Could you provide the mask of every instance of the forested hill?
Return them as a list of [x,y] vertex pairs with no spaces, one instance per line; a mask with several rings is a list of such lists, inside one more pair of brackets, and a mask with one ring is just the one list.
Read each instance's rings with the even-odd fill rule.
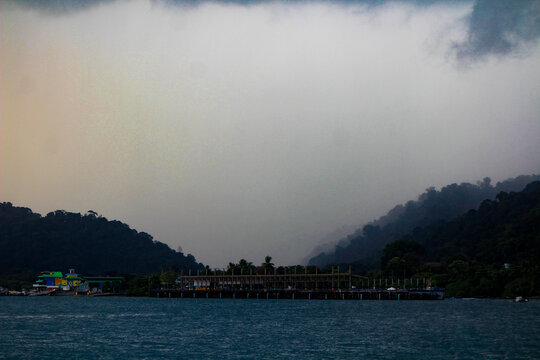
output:
[[440,261],[444,258],[461,258],[474,260],[486,264],[501,264],[508,263],[515,264],[526,263],[537,266],[540,262],[540,180],[526,186],[523,191],[510,193],[502,192],[497,195],[495,200],[484,200],[477,210],[470,210],[465,214],[451,221],[436,223],[421,229],[417,229],[405,238],[420,243],[424,248],[423,258],[425,262]]
[[131,229],[128,225],[118,221],[110,221],[92,211],[85,215],[58,210],[43,216],[23,207],[15,207],[10,203],[0,203],[0,274],[48,270],[59,270],[64,271],[73,266],[78,272],[88,275],[99,275],[110,273],[147,274],[169,268],[200,269],[204,266],[196,262],[193,256],[174,251],[165,244],[154,240],[151,235]]
[[439,192],[432,187],[427,189],[416,201],[410,201],[403,205],[397,205],[384,216],[366,225],[340,241],[333,251],[329,253],[322,253],[310,259],[309,264],[323,266],[331,264],[352,263],[363,264],[367,267],[377,266],[380,258],[380,252],[385,245],[404,236],[418,227],[424,227],[434,222],[443,220],[450,220],[463,214],[469,210],[477,208],[483,200],[494,199],[498,193],[503,192],[521,191],[529,183],[540,179],[540,175],[524,175],[499,182],[493,187],[490,179],[486,178],[474,185],[469,183],[453,184],[443,187]]
[[484,200],[477,210],[471,210],[459,217],[448,222],[442,221],[423,228],[418,228],[410,234],[401,239],[386,245],[382,251],[381,269],[384,274],[404,274],[404,276],[427,276],[432,277],[437,286],[445,287],[449,296],[540,296],[540,181],[529,184],[522,192],[499,193],[494,200]]

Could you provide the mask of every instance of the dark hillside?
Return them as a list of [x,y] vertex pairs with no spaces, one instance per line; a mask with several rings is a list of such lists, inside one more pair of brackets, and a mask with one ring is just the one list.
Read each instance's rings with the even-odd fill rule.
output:
[[540,181],[529,184],[522,192],[499,193],[494,200],[485,200],[477,210],[471,210],[465,214],[450,221],[442,221],[423,228],[417,228],[410,234],[397,241],[387,244],[382,252],[381,269],[386,275],[401,274],[405,276],[433,276],[438,286],[446,287],[448,295],[465,296],[514,296],[518,295],[533,296],[540,296]]
[[384,216],[359,229],[345,239],[341,240],[332,252],[319,254],[310,260],[308,264],[322,266],[333,264],[352,263],[363,264],[368,267],[377,267],[382,248],[388,243],[396,240],[411,232],[417,227],[424,227],[438,221],[450,220],[465,213],[469,210],[477,208],[485,199],[494,199],[499,192],[521,191],[529,182],[540,180],[540,175],[524,175],[500,182],[493,186],[488,177],[474,185],[469,183],[453,184],[444,187],[439,191],[429,188],[414,201],[410,201],[403,205],[397,205]]
[[0,274],[21,273],[27,271],[38,272],[44,270],[58,270],[65,271],[70,267],[75,267],[77,271],[88,275],[93,274],[118,273],[147,274],[169,268],[200,269],[204,266],[196,262],[193,256],[177,252],[169,248],[166,244],[153,240],[152,236],[143,232],[138,232],[122,222],[108,220],[91,211],[85,215],[58,210],[43,217],[27,208],[15,207],[10,203],[0,203]]
[[414,232],[409,238],[420,242],[425,248],[425,261],[439,261],[445,257],[472,259],[483,263],[512,264],[526,262],[540,264],[540,181],[529,184],[522,192],[499,193],[495,200],[484,200],[477,210],[472,210],[454,220],[430,226]]

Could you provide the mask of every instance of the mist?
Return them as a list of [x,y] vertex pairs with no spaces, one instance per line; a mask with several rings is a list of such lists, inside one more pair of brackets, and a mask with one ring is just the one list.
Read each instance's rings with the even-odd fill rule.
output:
[[500,2],[513,11],[494,10],[485,2],[390,2],[375,6],[372,2],[312,3],[259,2],[252,4],[208,2],[198,5],[156,1],[100,1],[70,6],[3,3],[0,8],[0,199],[44,213],[58,209],[83,213],[91,209],[110,219],[117,219],[175,248],[179,246],[205,264],[222,267],[243,257],[258,264],[269,254],[276,264],[298,264],[327,234],[344,226],[361,225],[384,214],[395,205],[416,197],[428,187],[491,177],[494,181],[540,171],[540,95],[539,2]]

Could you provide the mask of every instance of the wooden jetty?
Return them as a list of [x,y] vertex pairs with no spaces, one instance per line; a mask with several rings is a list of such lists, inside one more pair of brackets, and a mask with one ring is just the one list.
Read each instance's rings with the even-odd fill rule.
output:
[[233,274],[223,275],[203,275],[187,276],[181,275],[176,282],[178,288],[201,289],[246,289],[244,290],[265,289],[352,289],[354,280],[363,278],[350,272],[344,273],[334,272],[336,273],[296,274],[261,274],[237,275]]
[[176,282],[177,286],[172,289],[158,289],[151,294],[156,297],[173,298],[203,298],[262,299],[278,299],[335,300],[434,300],[443,299],[444,295],[443,291],[411,288],[405,289],[363,288],[359,289],[353,284],[359,284],[364,277],[352,274],[350,271],[346,273],[310,274],[289,274],[211,275],[181,275]]
[[398,290],[369,289],[347,290],[301,290],[293,289],[239,290],[214,289],[200,290],[170,289],[161,289],[153,291],[153,296],[161,298],[212,299],[242,299],[279,300],[283,299],[296,300],[404,300],[442,300],[445,292],[432,290],[410,290],[406,289]]

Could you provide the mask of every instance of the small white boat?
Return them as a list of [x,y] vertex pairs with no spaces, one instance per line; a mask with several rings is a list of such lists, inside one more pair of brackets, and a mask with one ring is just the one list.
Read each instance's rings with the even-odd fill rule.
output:
[[518,296],[512,301],[516,303],[521,302],[528,302],[528,299],[526,299],[521,296]]

